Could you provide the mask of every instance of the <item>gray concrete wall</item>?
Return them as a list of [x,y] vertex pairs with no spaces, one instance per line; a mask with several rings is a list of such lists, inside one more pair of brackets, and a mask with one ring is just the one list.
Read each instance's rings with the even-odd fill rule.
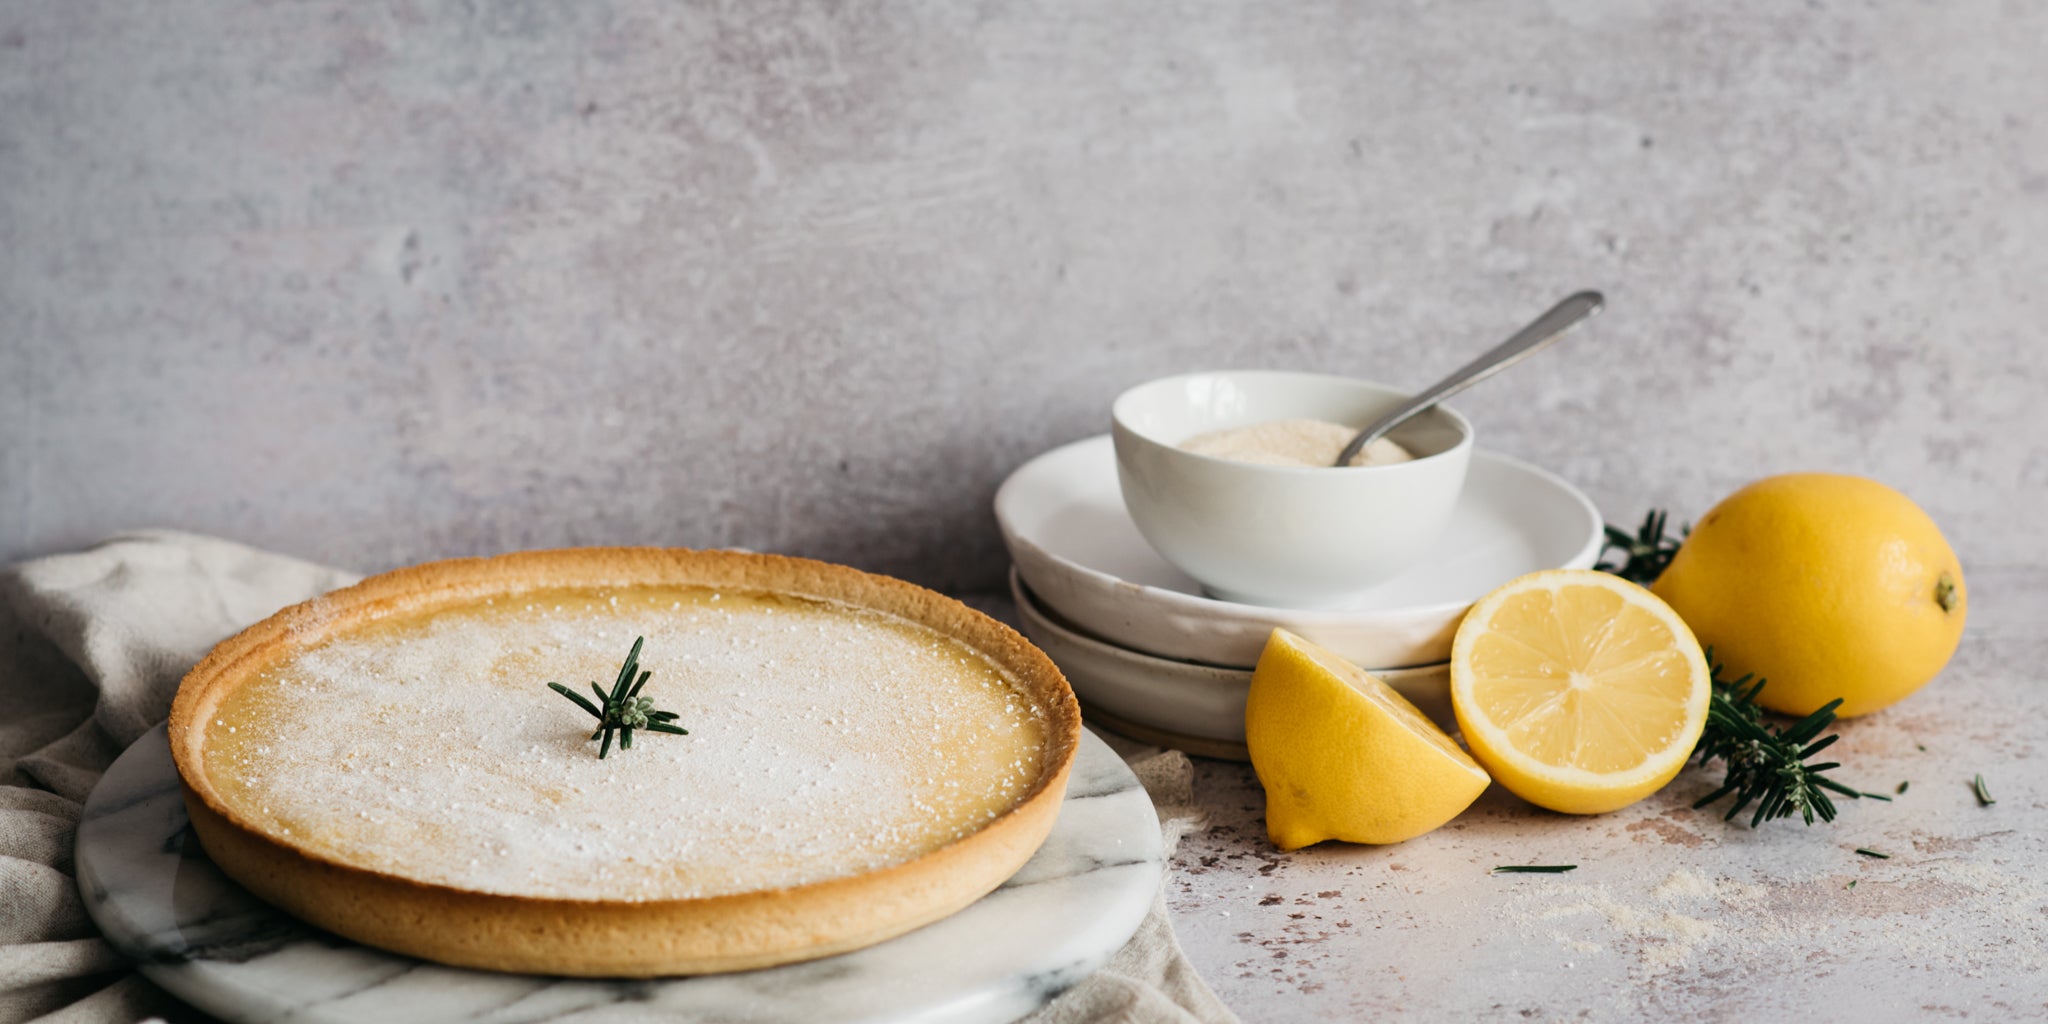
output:
[[988,504],[1001,477],[1037,450],[1104,430],[1111,396],[1151,375],[1215,366],[1303,367],[1420,386],[1571,289],[1603,288],[1611,308],[1584,333],[1460,401],[1487,445],[1546,465],[1580,484],[1617,521],[1658,503],[1692,516],[1748,478],[1798,467],[1865,473],[1901,486],[1932,511],[1970,564],[2048,565],[2036,511],[2048,486],[2048,71],[2048,6],[2032,4],[1333,3],[733,4],[717,10],[643,0],[564,3],[0,2],[0,561],[70,547],[139,525],[199,529],[358,568],[545,544],[737,545],[818,555],[961,590],[995,586],[1004,563]]

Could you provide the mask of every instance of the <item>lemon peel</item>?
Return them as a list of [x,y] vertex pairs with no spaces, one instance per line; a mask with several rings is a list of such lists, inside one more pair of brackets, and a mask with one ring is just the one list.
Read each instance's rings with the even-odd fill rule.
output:
[[1282,850],[1292,850],[1330,839],[1383,845],[1406,840],[1440,827],[1472,804],[1488,785],[1488,775],[1455,741],[1390,686],[1340,657],[1284,629],[1274,629],[1253,672],[1246,708],[1246,741],[1251,761],[1267,795],[1266,819],[1269,838]]
[[1838,474],[1802,473],[1767,477],[1736,491],[1706,513],[1650,589],[1671,605],[1734,676],[1750,674],[1768,681],[1756,703],[1783,713],[1804,716],[1839,696],[1841,718],[1870,713],[1903,699],[1937,676],[1957,648],[1967,615],[1967,591],[1956,555],[1930,517],[1906,496],[1875,480]]

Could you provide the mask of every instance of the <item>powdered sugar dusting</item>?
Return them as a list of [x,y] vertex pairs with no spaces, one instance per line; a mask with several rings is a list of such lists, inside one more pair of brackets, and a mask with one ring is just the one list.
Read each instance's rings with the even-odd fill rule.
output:
[[[500,894],[579,899],[687,898],[789,886],[869,871],[917,857],[980,828],[1014,803],[1041,772],[1043,736],[1038,711],[987,658],[928,628],[873,612],[783,597],[650,587],[548,592],[450,610],[337,638],[276,667],[236,692],[210,724],[206,760],[226,800],[313,850],[342,861],[429,882]],[[597,759],[592,717],[543,685],[554,679],[586,693],[592,679],[608,688],[635,636],[646,637],[641,665],[654,673],[643,694],[678,714],[688,737],[638,732],[634,748]]]

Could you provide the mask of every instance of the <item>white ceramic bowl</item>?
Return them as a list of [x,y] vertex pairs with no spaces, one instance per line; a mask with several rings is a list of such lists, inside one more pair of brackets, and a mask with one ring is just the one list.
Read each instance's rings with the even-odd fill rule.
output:
[[[1082,633],[1039,604],[1013,567],[1009,580],[1023,633],[1052,659],[1067,677],[1083,707],[1084,718],[1093,717],[1111,730],[1138,739],[1205,756],[1245,760],[1244,709],[1252,672],[1162,658],[1118,647]],[[1372,674],[1388,683],[1448,732],[1457,728],[1448,695],[1448,663],[1397,669],[1371,669]]]
[[1025,462],[1007,477],[995,495],[994,510],[1007,550],[1038,604],[1085,633],[1122,647],[1167,658],[1249,670],[1274,627],[1287,628],[1362,666],[1417,666],[1447,661],[1455,627],[1472,601],[1516,576],[1544,569],[1592,567],[1604,536],[1601,517],[1590,501],[1569,483],[1532,465],[1477,449],[1449,526],[1423,561],[1402,575],[1331,609],[1281,609],[1222,601],[1206,596],[1198,583],[1162,559],[1133,525],[1120,493],[1111,439],[1105,433],[1052,449]]
[[1275,420],[1320,419],[1362,428],[1410,396],[1394,388],[1344,377],[1281,371],[1217,371],[1158,379],[1127,390],[1112,403],[1113,440],[1124,501],[1140,532],[1161,556],[1226,600],[1282,607],[1316,607],[1334,604],[1401,573],[1425,555],[1448,522],[1463,484],[1473,444],[1472,428],[1462,417],[1441,405],[1410,420],[1390,435],[1417,457],[1411,462],[1359,467],[1295,467],[1248,463],[1188,452],[1176,446],[1199,434]]

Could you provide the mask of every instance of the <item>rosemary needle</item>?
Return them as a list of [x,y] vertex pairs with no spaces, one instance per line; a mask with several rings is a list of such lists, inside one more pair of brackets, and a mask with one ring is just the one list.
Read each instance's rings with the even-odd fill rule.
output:
[[1878,859],[1890,859],[1890,855],[1873,849],[1858,847],[1854,852],[1862,856]]
[[1910,783],[1909,781],[1902,781],[1897,787],[1895,792],[1899,795],[1902,795],[1906,793]]
[[1491,873],[1542,873],[1553,874],[1569,872],[1576,869],[1577,865],[1503,865],[1494,867]]
[[1974,777],[1973,788],[1975,796],[1981,806],[1989,806],[1997,802],[1990,795],[1983,775],[1979,773]]

